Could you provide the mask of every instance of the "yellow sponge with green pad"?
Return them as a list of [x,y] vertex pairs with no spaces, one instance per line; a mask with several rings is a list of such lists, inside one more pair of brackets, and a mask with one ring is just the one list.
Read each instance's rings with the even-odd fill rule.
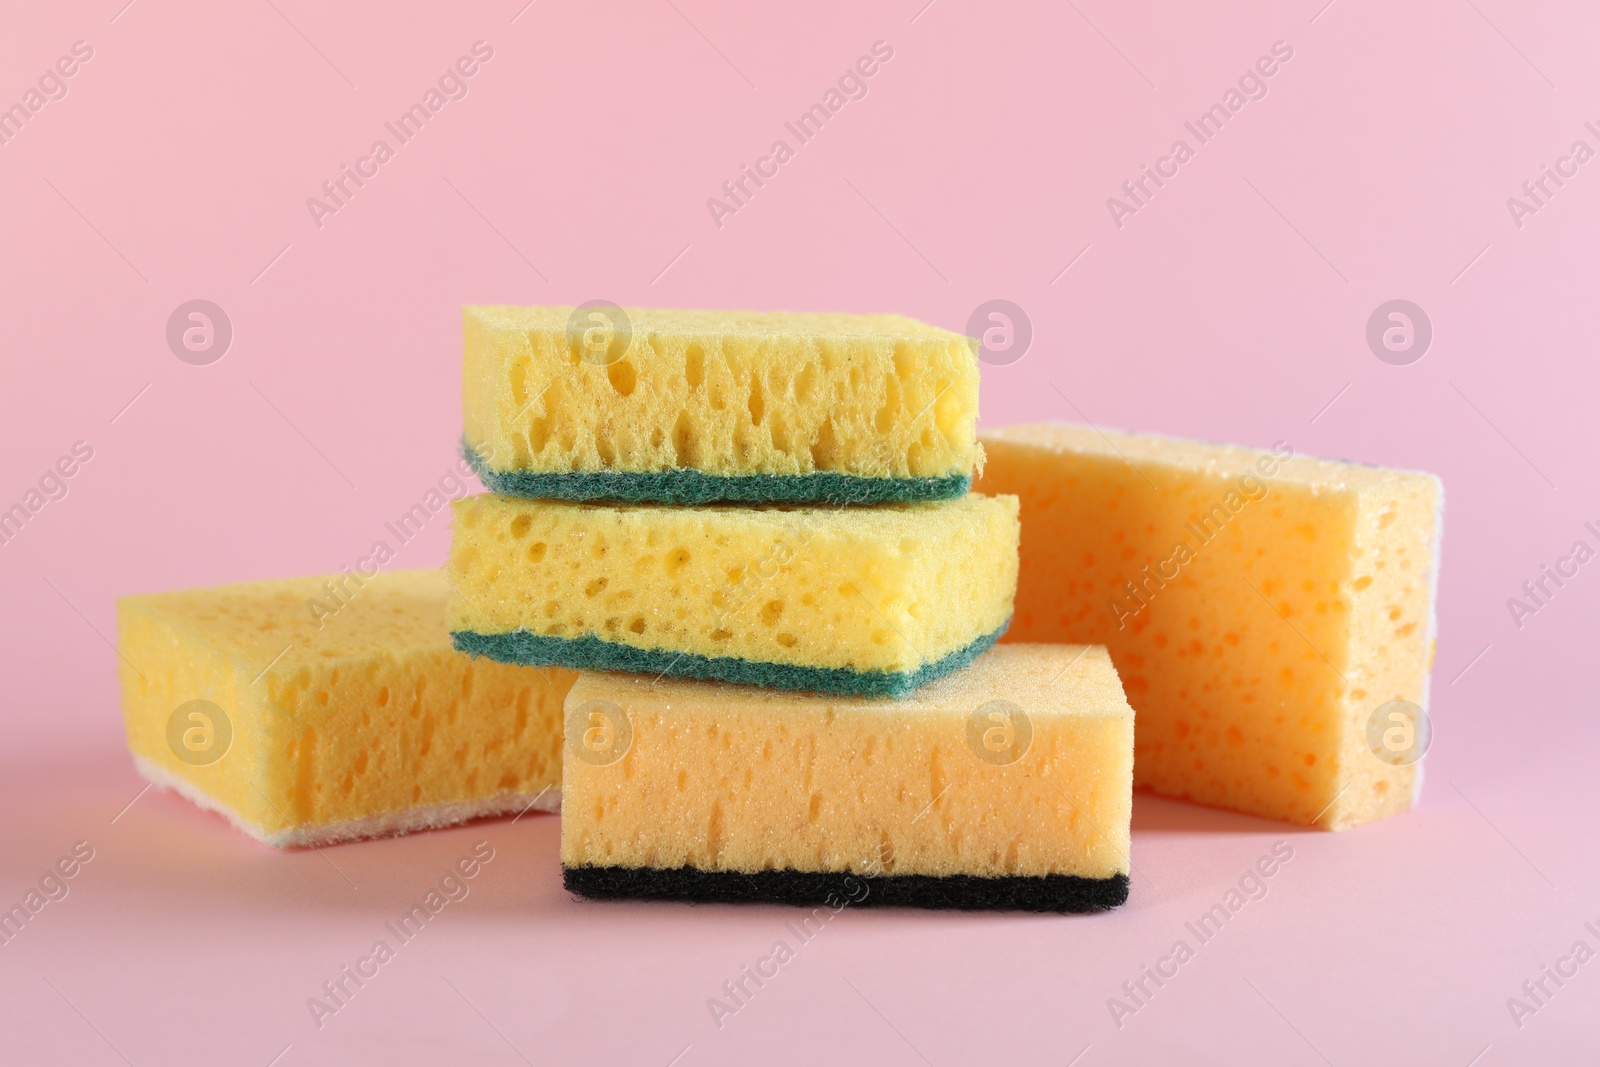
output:
[[955,498],[964,495],[983,454],[976,441],[978,378],[975,341],[896,315],[689,311],[586,306],[580,307],[465,307],[463,380],[464,452],[489,490],[522,497],[694,504],[713,502],[867,503]]
[[834,898],[861,905],[1087,911],[1117,906],[1128,896],[1134,718],[1104,648],[1005,644],[986,652],[969,666],[900,701],[780,693],[713,683],[585,673],[568,695],[561,853],[567,888],[585,896],[806,903]]
[[[1024,531],[1014,639],[1107,644],[1138,716],[1135,781],[1156,791],[1250,813],[1338,830],[1407,809],[1420,786],[1418,712],[1428,705],[1442,488],[1434,475],[1301,457],[1287,441],[1269,451],[1064,425],[1006,427],[984,434],[990,461],[981,484],[987,491],[1019,494]],[[1395,751],[1385,734],[1397,713],[1412,721],[1412,738]]]
[[696,677],[779,688],[899,696],[969,662],[997,639],[1009,620],[1016,581],[1018,531],[1016,499],[970,495],[953,501],[848,508],[615,505],[545,501],[482,495],[456,501],[449,573],[453,591],[448,622],[457,648],[507,662]]
[[445,623],[446,579],[439,570],[251,582],[214,588],[125,597],[118,601],[119,667],[127,741],[141,775],[226,818],[270,846],[311,846],[448,825],[481,816],[559,807],[561,703],[576,674],[474,660],[453,650]]

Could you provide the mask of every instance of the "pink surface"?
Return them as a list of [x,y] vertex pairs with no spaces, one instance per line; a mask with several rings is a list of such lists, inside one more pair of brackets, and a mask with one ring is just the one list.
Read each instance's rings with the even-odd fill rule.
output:
[[[1518,627],[1505,602],[1600,521],[1593,327],[1600,163],[1562,162],[1578,139],[1600,149],[1594,12],[1573,1],[1211,5],[891,3],[768,6],[683,0],[610,5],[505,2],[365,11],[287,0],[230,5],[100,2],[20,7],[0,39],[0,104],[18,100],[80,40],[93,51],[0,149],[1,507],[24,497],[77,441],[94,453],[0,552],[5,678],[0,739],[0,902],[15,902],[81,840],[94,857],[0,954],[0,1060],[18,1063],[356,1063],[678,1062],[1485,1064],[1594,1062],[1600,963],[1588,962],[1517,1019],[1506,1002],[1582,942],[1600,951],[1593,701],[1600,578],[1590,563]],[[340,568],[452,468],[457,431],[458,306],[471,302],[575,303],[596,298],[646,305],[901,311],[955,329],[992,297],[1024,307],[1035,337],[1021,361],[984,368],[985,423],[1064,418],[1439,471],[1449,495],[1427,793],[1414,813],[1333,836],[1139,796],[1131,903],[1098,918],[844,912],[719,1030],[706,1001],[786,933],[792,910],[575,903],[559,887],[556,819],[545,815],[317,853],[274,854],[136,777],[122,745],[111,647],[115,595]],[[305,1003],[481,839],[496,857],[446,910],[319,1030]],[[1171,143],[1279,40],[1293,57],[1119,229],[1105,201]],[[1120,1028],[1107,1005],[1280,840],[1294,858]],[[705,201],[757,159],[878,40],[894,50],[853,99],[719,227]],[[1366,346],[1367,317],[1388,299],[1414,300],[1435,327],[1424,359],[1391,366]],[[220,362],[191,366],[167,347],[168,316],[194,298],[225,308],[234,338]],[[494,52],[408,144],[384,130],[480,40]],[[338,212],[315,221],[305,201],[384,137],[394,152]],[[397,566],[439,563],[449,536],[442,516],[400,551]],[[1545,163],[1571,174],[1533,213],[1507,207]]]

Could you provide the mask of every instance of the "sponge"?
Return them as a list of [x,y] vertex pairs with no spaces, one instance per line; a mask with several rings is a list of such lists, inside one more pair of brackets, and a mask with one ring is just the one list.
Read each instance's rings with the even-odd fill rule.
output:
[[559,807],[561,704],[576,674],[475,661],[452,650],[444,621],[447,584],[439,571],[396,571],[365,579],[351,574],[257,582],[207,589],[128,597],[118,600],[120,678],[128,744],[141,775],[221,814],[254,838],[274,846],[310,846],[436,827],[481,816]]
[[1421,780],[1415,752],[1377,755],[1368,726],[1391,700],[1426,707],[1435,628],[1434,599],[1443,486],[1431,475],[1304,458],[1282,441],[1271,452],[1063,425],[1003,428],[984,435],[990,461],[981,483],[987,491],[1019,494],[1024,527],[1019,598],[1011,635],[1018,640],[1106,643],[1138,715],[1135,781],[1163,793],[1274,818],[1338,830],[1409,808]]
[[498,493],[540,498],[693,504],[713,502],[870,503],[959,498],[983,456],[976,442],[978,375],[975,341],[900,316],[656,310],[585,307],[468,307],[464,309],[464,451],[487,488]]
[[968,496],[955,501],[862,508],[692,508],[551,502],[482,495],[454,502],[449,626],[457,648],[506,662],[657,673],[814,691],[901,695],[970,661],[998,638],[1010,615],[1017,574],[1017,503],[1015,498]]
[[1134,719],[1104,648],[1007,643],[902,702],[788,694],[700,682],[585,673],[568,694],[561,852],[567,888],[585,896],[802,903],[830,900],[863,905],[1097,911],[1124,903],[1128,888]]

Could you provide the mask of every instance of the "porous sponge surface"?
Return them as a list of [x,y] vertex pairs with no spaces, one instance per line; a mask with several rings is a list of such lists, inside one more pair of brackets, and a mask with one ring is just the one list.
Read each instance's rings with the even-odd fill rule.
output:
[[[979,381],[975,341],[901,316],[625,309],[632,326],[630,347],[611,363],[585,361],[580,339],[566,330],[571,307],[465,307],[463,312],[464,441],[491,472],[654,472],[686,468],[721,477],[759,474],[786,476],[831,472],[869,479],[934,479],[969,475],[982,458],[975,431]],[[758,486],[782,492],[788,483]]]
[[712,475],[690,468],[645,472],[617,471],[568,472],[494,471],[470,446],[463,453],[485,486],[494,493],[538,499],[557,499],[583,501],[614,500],[623,502],[686,505],[726,502],[850,505],[925,501],[959,498],[967,493],[972,481],[968,474],[952,474],[941,477],[909,478],[866,477],[829,471],[792,475]]
[[1020,586],[1011,640],[1102,642],[1108,646],[1138,717],[1136,780],[1160,792],[1304,824],[1343,828],[1406,809],[1412,801],[1418,768],[1379,761],[1366,747],[1366,722],[1378,705],[1400,698],[1426,706],[1433,637],[1433,599],[1442,487],[1435,476],[1283,455],[1250,449],[1060,425],[1006,427],[984,435],[990,460],[979,487],[1020,496],[1024,528]]
[[456,595],[450,600],[449,627],[454,634],[502,635],[522,631],[535,637],[578,640],[588,636],[621,649],[796,667],[904,674],[935,663],[1001,629],[1010,615],[1016,583],[1017,504],[1014,498],[974,496],[938,503],[843,509],[616,506],[526,500],[482,495],[455,501],[449,578]]
[[[133,753],[209,797],[266,841],[318,839],[315,828],[340,825],[403,826],[406,820],[386,817],[416,809],[477,810],[485,799],[559,789],[561,702],[576,674],[475,660],[453,650],[445,624],[446,582],[439,570],[383,572],[360,587],[346,577],[285,579],[119,599],[119,667],[128,744]],[[232,723],[233,743],[219,761],[199,767],[179,759],[167,744],[167,720],[178,706],[196,698],[216,703]],[[341,603],[324,583],[342,581],[346,595]]]
[[[561,856],[564,866],[741,871],[855,872],[860,874],[994,877],[1070,875],[1104,880],[1129,872],[1133,716],[1105,649],[1041,645],[999,645],[971,665],[901,701],[803,696],[709,683],[584,673],[567,697],[569,713],[597,701],[631,726],[631,743],[621,758],[603,766],[577,758],[572,737],[565,750]],[[969,745],[969,718],[993,700],[1008,701],[1027,716],[1032,738],[1020,759],[1004,764],[986,762]]]

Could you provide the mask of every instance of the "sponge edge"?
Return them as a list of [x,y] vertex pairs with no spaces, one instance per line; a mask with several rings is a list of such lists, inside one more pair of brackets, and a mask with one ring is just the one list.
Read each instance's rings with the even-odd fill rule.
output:
[[715,475],[688,467],[648,472],[612,471],[540,472],[521,470],[499,471],[491,468],[471,446],[463,443],[463,456],[486,488],[497,494],[526,498],[687,505],[715,503],[781,503],[846,505],[923,502],[961,498],[971,486],[971,475],[958,473],[937,477],[869,477],[830,471],[787,474]]
[[729,903],[826,904],[838,911],[845,906],[910,907],[929,909],[1052,912],[1094,912],[1112,909],[1126,902],[1130,890],[1126,873],[1098,879],[1067,875],[981,877],[968,875],[879,875],[770,869],[756,872],[710,871],[687,867],[669,869],[583,866],[564,868],[564,884],[569,892],[594,899],[647,899]]
[[539,635],[523,630],[494,635],[460,630],[450,636],[456,650],[504,663],[674,676],[757,686],[767,689],[872,696],[901,697],[962,668],[996,644],[1009,625],[1009,618],[1003,626],[934,662],[905,672],[805,666],[641,648],[606,641],[591,634],[570,638]]
[[171,791],[200,808],[223,816],[231,825],[261,843],[274,848],[313,848],[359,840],[386,837],[447,827],[479,819],[533,811],[556,813],[560,812],[560,788],[547,788],[534,795],[507,793],[475,800],[437,803],[320,825],[303,825],[272,832],[245,819],[239,813],[185,779],[143,756],[134,755],[135,770],[151,784]]

